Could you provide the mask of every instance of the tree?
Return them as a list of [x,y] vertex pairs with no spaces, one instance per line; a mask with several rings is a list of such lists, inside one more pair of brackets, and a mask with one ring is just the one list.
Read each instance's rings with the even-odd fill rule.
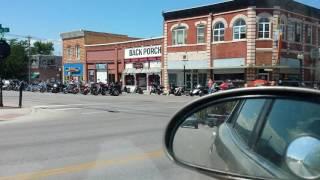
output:
[[37,41],[35,42],[34,43],[32,48],[31,46],[31,54],[34,55],[38,54],[45,55],[52,55],[54,51],[54,44],[51,42],[43,42]]
[[19,41],[16,39],[14,39],[9,41],[9,43],[11,47],[11,54],[5,59],[0,61],[0,75],[2,78],[9,79],[26,79],[27,75],[27,73],[28,67],[27,69],[28,59],[27,52],[28,46],[28,42],[26,41]]

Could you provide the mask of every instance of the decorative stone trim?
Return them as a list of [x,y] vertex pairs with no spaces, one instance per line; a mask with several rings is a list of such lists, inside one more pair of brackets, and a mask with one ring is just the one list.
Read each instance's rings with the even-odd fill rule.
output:
[[222,22],[223,23],[225,28],[228,28],[228,24],[226,20],[224,18],[220,17],[216,18],[215,17],[212,23],[212,27],[214,30],[214,26],[219,22]]
[[196,28],[198,25],[206,25],[208,23],[205,21],[199,21],[195,22],[195,24]]
[[272,22],[272,15],[269,13],[264,12],[259,14],[258,14],[257,18],[257,22],[259,22],[261,18],[267,18],[271,21],[269,22]]
[[171,26],[170,31],[171,31],[176,28],[179,27],[186,27],[184,28],[189,29],[189,25],[185,23],[176,23],[178,24],[173,24],[175,25]]
[[[239,19],[243,19],[246,23],[248,26],[248,17],[246,15],[242,14],[237,14],[239,15],[234,16],[230,23],[230,27],[229,25],[230,28],[233,27],[234,23]],[[248,12],[249,17],[252,18],[252,14],[251,16]],[[254,19],[256,19],[255,16]]]

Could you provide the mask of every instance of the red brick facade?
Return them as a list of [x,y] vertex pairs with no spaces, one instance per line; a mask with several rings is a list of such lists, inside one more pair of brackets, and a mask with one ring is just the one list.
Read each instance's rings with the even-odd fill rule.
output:
[[[228,73],[228,68],[231,74],[233,68],[243,69],[245,74],[243,81],[249,81],[264,76],[270,80],[298,80],[301,75],[300,71],[302,71],[302,79],[305,81],[315,81],[320,79],[316,77],[315,64],[316,59],[311,60],[311,50],[318,49],[320,29],[320,17],[309,17],[305,14],[291,11],[279,6],[263,7],[258,8],[249,6],[242,8],[216,12],[209,10],[214,8],[219,5],[212,5],[164,13],[164,77],[163,82],[167,88],[171,82],[168,74],[181,74],[181,70],[176,65],[182,58],[188,57],[190,64],[204,64],[207,60],[207,73],[214,78],[217,71],[217,78],[222,76],[218,74],[222,72]],[[233,27],[238,19],[245,20],[246,38],[239,40],[234,39],[235,28]],[[185,44],[173,45],[173,30],[178,27],[185,28]],[[217,22],[224,23],[224,41],[214,42],[214,29]],[[205,38],[205,44],[197,44],[197,33],[196,24],[201,22],[206,25]],[[292,30],[289,21],[295,23],[301,23],[301,37],[299,42],[294,42],[298,35],[296,33],[299,29]],[[262,18],[268,19],[268,26],[264,26],[265,30],[263,36],[270,36],[266,38],[259,37],[259,33],[262,34],[261,30],[263,25],[259,28],[259,23]],[[282,27],[285,30],[282,35],[282,45],[278,47],[279,31]],[[311,34],[312,43],[307,43],[308,34],[307,29],[308,24],[311,26]],[[305,58],[302,61],[303,66],[299,68],[299,54]],[[289,34],[293,34],[292,40],[288,40]],[[226,2],[224,7],[227,9],[227,4],[232,4],[232,2]],[[205,12],[209,11],[207,14],[199,12],[201,8]],[[202,67],[193,69],[198,73],[198,69],[205,69]],[[233,74],[238,74],[243,71],[240,70]],[[229,75],[225,78],[232,77],[236,79],[236,77]],[[233,65],[236,67],[228,67],[228,65]],[[201,53],[206,54],[206,56],[199,54]],[[193,11],[195,16],[191,15]],[[241,64],[244,60],[245,64]],[[306,6],[306,9],[311,8]],[[292,28],[299,28],[295,26]]]

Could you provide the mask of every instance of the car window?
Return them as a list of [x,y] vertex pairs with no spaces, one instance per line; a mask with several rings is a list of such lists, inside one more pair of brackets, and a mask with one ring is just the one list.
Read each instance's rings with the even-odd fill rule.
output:
[[287,146],[294,140],[299,137],[306,135],[314,136],[320,138],[320,110],[320,105],[307,102],[298,101],[290,100],[277,100],[274,104],[272,109],[270,113],[267,118],[266,123],[263,129],[261,137],[258,141],[256,148],[256,152],[274,164],[280,167],[284,164],[284,157],[286,150]]
[[262,99],[252,99],[250,100],[246,100],[236,120],[235,125],[234,127],[238,135],[242,138],[245,143],[248,143],[252,131],[253,131],[255,124],[258,119],[266,100]]

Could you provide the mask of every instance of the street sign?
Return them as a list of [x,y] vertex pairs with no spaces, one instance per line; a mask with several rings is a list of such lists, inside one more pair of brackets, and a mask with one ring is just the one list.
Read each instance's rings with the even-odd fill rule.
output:
[[4,40],[0,40],[0,60],[4,59],[10,55],[11,51],[10,45]]

